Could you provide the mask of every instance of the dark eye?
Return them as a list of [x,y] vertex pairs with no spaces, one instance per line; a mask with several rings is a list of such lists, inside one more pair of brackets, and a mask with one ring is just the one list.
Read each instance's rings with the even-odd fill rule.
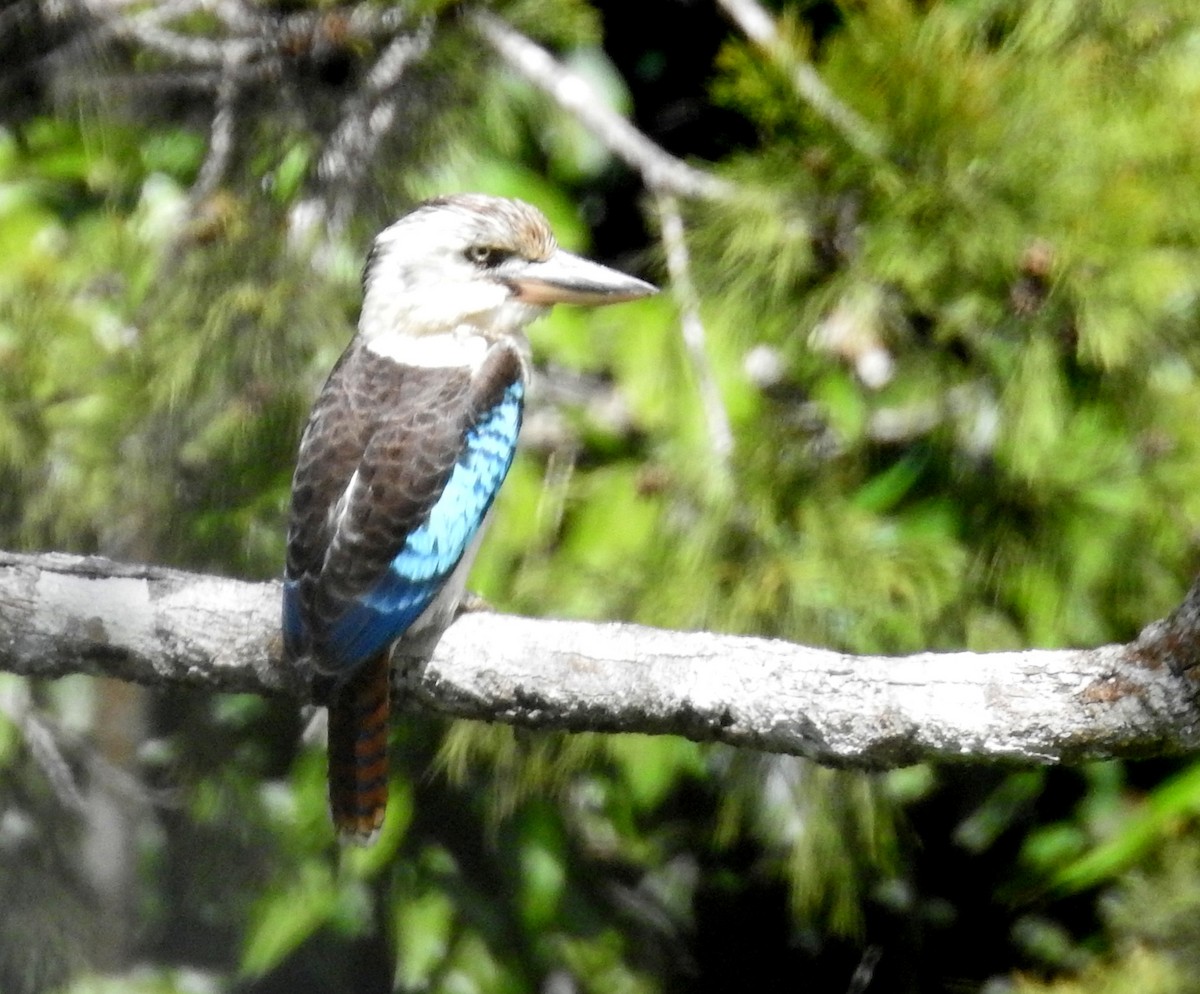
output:
[[468,248],[465,253],[466,258],[475,265],[486,268],[492,268],[500,264],[510,254],[504,250],[493,246],[481,245],[473,245]]

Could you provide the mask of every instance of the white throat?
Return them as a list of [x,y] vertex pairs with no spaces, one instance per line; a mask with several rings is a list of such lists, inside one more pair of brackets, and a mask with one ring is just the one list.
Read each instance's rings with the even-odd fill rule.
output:
[[467,366],[474,370],[480,367],[491,345],[504,338],[512,338],[519,352],[528,349],[523,332],[526,325],[547,309],[513,300],[508,288],[499,283],[473,281],[424,290],[373,282],[368,288],[359,321],[359,334],[366,348],[378,355],[409,365],[440,368]]
[[491,345],[487,338],[474,329],[464,326],[460,326],[452,331],[432,334],[412,335],[397,331],[363,338],[366,348],[375,354],[406,365],[434,368],[469,367],[473,372],[480,368]]

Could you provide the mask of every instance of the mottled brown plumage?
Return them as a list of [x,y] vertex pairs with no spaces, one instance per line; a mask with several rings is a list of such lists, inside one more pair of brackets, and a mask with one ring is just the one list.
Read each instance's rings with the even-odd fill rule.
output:
[[306,615],[318,622],[310,627],[311,643],[295,652],[311,654],[318,672],[337,673],[341,669],[322,637],[347,605],[377,583],[411,531],[421,525],[440,496],[463,448],[465,436],[521,374],[521,359],[514,349],[503,345],[492,348],[480,371],[404,366],[354,345],[336,365],[309,421],[295,474],[288,544],[287,575],[300,580],[300,596]]

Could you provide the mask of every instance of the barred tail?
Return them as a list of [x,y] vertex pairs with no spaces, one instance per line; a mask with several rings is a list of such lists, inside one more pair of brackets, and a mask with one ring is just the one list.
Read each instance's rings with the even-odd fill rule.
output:
[[330,807],[334,826],[343,840],[369,845],[374,841],[384,820],[388,791],[389,653],[385,650],[361,665],[348,681],[336,691],[328,710],[328,775]]

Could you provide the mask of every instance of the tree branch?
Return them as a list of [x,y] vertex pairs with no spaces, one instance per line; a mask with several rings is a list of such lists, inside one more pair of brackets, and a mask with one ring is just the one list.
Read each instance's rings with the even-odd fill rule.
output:
[[[924,653],[906,657],[855,656],[768,639],[659,630],[635,625],[540,620],[486,613],[465,614],[450,627],[428,664],[407,678],[410,700],[453,715],[560,729],[668,733],[776,752],[805,755],[826,764],[886,768],[929,759],[1009,759],[1050,762],[1177,753],[1200,747],[1195,687],[1200,668],[1200,589],[1197,583],[1176,613],[1149,626],[1134,643],[1084,650]],[[147,684],[181,683],[213,690],[307,697],[306,676],[281,665],[278,586],[58,554],[35,556],[0,553],[0,668],[33,677],[55,677],[74,672],[101,673]]]
[[469,20],[477,32],[515,72],[546,94],[630,167],[639,173],[648,187],[681,196],[709,199],[725,199],[733,195],[734,187],[726,181],[672,156],[609,107],[585,79],[559,62],[545,49],[488,11],[481,9],[470,12]]
[[778,27],[767,10],[755,0],[717,0],[717,4],[734,22],[753,44],[789,74],[796,94],[816,113],[839,132],[851,147],[868,158],[878,160],[885,154],[884,142],[867,121],[837,97],[812,65],[800,58],[783,44]]

